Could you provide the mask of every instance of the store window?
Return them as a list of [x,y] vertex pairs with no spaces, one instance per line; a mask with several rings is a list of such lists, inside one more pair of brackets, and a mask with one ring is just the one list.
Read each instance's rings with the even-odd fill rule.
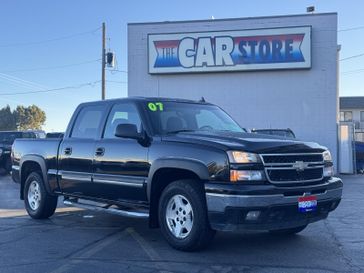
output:
[[341,111],[340,114],[340,121],[347,122],[352,122],[353,120],[353,116],[352,111]]

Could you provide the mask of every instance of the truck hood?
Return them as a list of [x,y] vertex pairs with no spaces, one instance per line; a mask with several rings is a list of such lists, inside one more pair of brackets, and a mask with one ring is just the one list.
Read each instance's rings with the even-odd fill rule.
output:
[[212,131],[197,131],[195,132],[182,132],[165,136],[162,137],[162,141],[183,143],[203,145],[213,147],[224,150],[231,150],[233,149],[256,153],[297,153],[318,152],[322,152],[328,148],[313,142],[305,142],[295,139],[291,139],[259,134],[230,132]]

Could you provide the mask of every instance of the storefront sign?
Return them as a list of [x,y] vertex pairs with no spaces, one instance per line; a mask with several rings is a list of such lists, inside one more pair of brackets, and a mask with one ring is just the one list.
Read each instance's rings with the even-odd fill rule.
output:
[[311,68],[311,26],[299,27],[250,30],[189,33],[165,34],[149,34],[148,39],[149,69],[150,74],[205,72],[258,70],[287,69]]

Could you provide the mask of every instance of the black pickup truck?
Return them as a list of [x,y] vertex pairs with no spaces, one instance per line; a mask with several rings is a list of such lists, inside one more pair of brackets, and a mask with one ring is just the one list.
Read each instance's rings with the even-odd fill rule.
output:
[[333,165],[330,153],[326,148],[314,143],[263,135],[246,133],[231,117],[218,107],[208,103],[176,99],[154,98],[128,98],[80,104],[76,110],[62,139],[26,140],[16,140],[13,146],[12,155],[13,162],[12,173],[13,180],[21,185],[20,195],[30,216],[37,219],[50,217],[56,209],[58,196],[63,196],[66,205],[108,212],[126,216],[149,218],[149,225],[153,228],[159,227],[170,245],[181,250],[194,250],[204,247],[213,238],[215,231],[252,230],[266,230],[273,233],[290,234],[301,232],[309,223],[324,219],[337,207],[341,199],[343,183],[339,178],[333,177]]

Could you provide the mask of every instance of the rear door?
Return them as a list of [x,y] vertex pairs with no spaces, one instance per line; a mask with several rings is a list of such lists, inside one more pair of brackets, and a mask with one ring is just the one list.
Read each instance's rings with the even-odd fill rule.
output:
[[137,140],[115,137],[115,130],[117,125],[122,123],[135,124],[140,132],[142,131],[142,122],[136,105],[131,102],[120,102],[113,105],[107,120],[102,138],[96,142],[94,162],[94,174],[93,181],[100,191],[94,192],[95,197],[105,198],[118,201],[135,202],[146,201],[146,193],[145,184],[149,170],[149,164],[147,160],[148,147],[141,145]]
[[94,156],[95,146],[96,139],[100,136],[106,114],[107,104],[91,104],[81,107],[78,111],[73,127],[64,139],[61,144],[59,152],[59,163],[60,185],[63,192],[77,196],[92,196],[97,189],[92,185],[92,164]]

